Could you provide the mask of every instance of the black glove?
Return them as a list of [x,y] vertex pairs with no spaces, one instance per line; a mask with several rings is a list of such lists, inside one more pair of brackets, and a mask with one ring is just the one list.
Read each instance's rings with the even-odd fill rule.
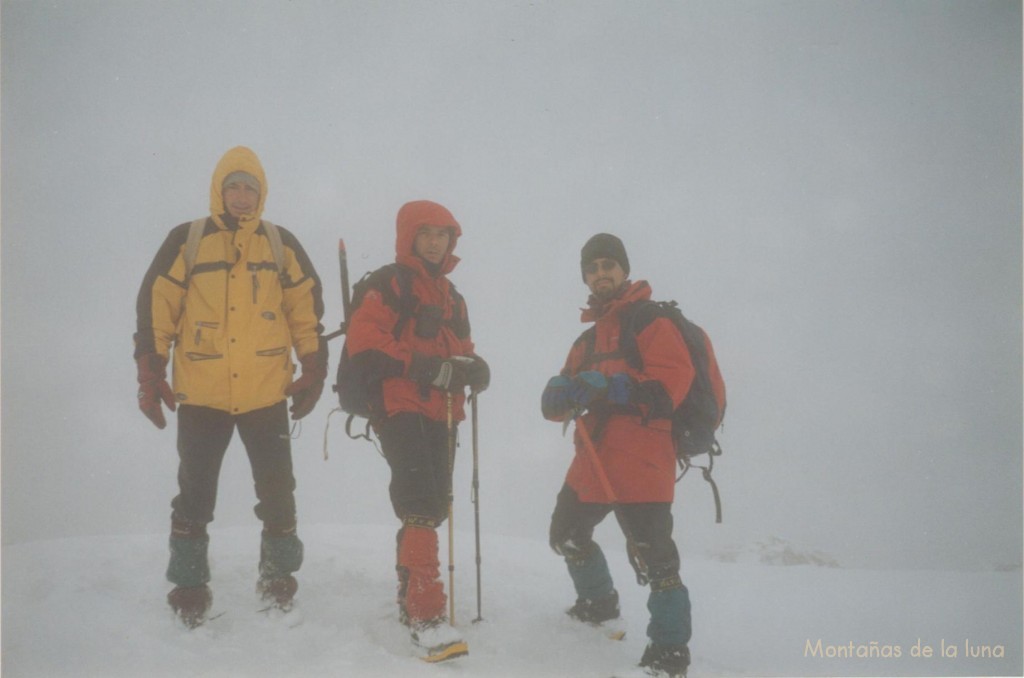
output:
[[431,387],[453,392],[461,390],[467,382],[466,364],[457,358],[443,359],[437,356],[427,356],[420,354],[414,354],[410,370],[410,377],[420,385],[421,389],[427,389]]
[[472,355],[472,361],[466,365],[466,373],[467,383],[473,393],[479,393],[484,391],[489,387],[490,379],[490,368],[486,361],[481,357],[477,355]]

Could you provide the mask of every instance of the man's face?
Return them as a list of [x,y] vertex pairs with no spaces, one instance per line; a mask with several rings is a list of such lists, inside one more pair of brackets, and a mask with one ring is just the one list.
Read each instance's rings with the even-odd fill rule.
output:
[[625,273],[616,260],[605,258],[597,258],[588,263],[584,268],[585,282],[593,294],[600,299],[608,299],[616,293],[624,282],[626,277]]
[[238,181],[232,181],[224,186],[223,193],[223,198],[226,209],[233,217],[239,218],[243,216],[254,214],[259,203],[260,194],[258,190],[246,182]]
[[451,228],[442,226],[421,226],[418,230],[414,242],[414,254],[433,264],[440,264],[448,250],[451,238]]

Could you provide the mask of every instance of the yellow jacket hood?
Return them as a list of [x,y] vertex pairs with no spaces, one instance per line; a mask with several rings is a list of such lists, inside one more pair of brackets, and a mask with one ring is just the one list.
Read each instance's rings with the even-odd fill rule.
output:
[[254,214],[239,220],[239,227],[255,229],[259,224],[268,191],[267,182],[263,167],[254,151],[244,146],[237,146],[227,151],[219,161],[214,171],[210,188],[210,213],[213,219],[222,228],[226,227],[222,217],[227,211],[224,204],[222,190],[224,181],[231,173],[240,171],[248,173],[257,178],[261,187],[257,208]]

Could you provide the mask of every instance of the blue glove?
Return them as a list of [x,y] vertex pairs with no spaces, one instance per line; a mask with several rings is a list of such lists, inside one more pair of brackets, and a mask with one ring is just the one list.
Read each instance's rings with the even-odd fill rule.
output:
[[571,382],[567,377],[559,375],[550,379],[542,395],[542,413],[544,417],[549,419],[561,417],[573,407],[569,397]]
[[586,408],[595,400],[605,395],[608,389],[608,380],[602,373],[595,371],[584,371],[576,375],[572,382],[569,395],[573,404],[580,408]]
[[615,405],[627,405],[631,403],[634,386],[632,379],[625,373],[618,372],[612,375],[609,381],[607,396],[608,402]]

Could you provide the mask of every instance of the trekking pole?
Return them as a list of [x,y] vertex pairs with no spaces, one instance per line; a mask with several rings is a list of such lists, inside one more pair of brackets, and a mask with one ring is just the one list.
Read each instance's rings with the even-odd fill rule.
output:
[[480,531],[479,494],[478,432],[478,414],[477,405],[478,395],[475,391],[470,395],[472,426],[472,452],[473,460],[472,493],[471,499],[474,506],[476,582],[477,592],[477,617],[472,621],[475,623],[483,620],[481,609],[481,554]]
[[453,626],[455,625],[454,580],[454,539],[453,516],[453,482],[455,442],[453,419],[452,396],[450,390],[446,395],[446,411],[448,438],[449,482],[448,493],[448,541],[449,599],[449,623]]
[[597,453],[590,435],[581,419],[580,412],[576,411],[573,415],[576,425],[576,429],[580,436],[599,481],[618,519],[627,541],[627,549],[630,560],[634,567],[638,583],[642,586],[646,585],[649,581],[647,566],[639,552],[625,517],[620,510],[620,505]]

